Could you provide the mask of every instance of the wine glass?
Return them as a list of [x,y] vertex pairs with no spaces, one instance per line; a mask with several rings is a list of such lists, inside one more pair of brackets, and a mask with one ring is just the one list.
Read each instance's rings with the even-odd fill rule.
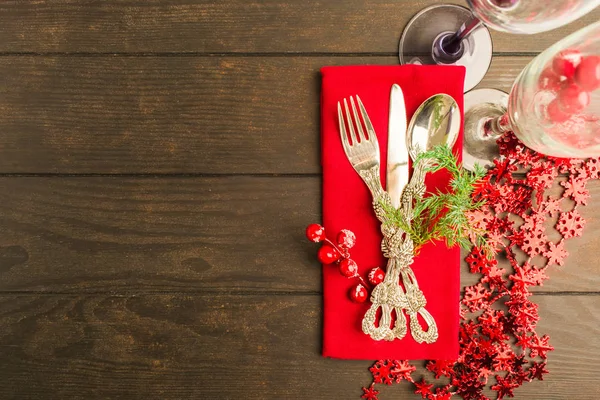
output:
[[486,74],[492,59],[492,41],[489,31],[484,25],[496,30],[512,33],[533,34],[551,30],[567,24],[591,11],[600,4],[599,0],[467,0],[470,9],[451,4],[431,6],[421,11],[411,19],[404,30],[399,45],[400,64],[436,64],[461,65],[466,67],[465,93],[476,86]]
[[563,39],[540,54],[525,67],[516,80],[509,95],[501,91],[493,89],[478,89],[465,94],[465,136],[463,152],[463,165],[469,169],[473,169],[474,164],[491,165],[491,160],[499,156],[496,139],[509,129],[527,146],[540,153],[556,157],[581,158],[600,156],[600,21],[584,28]]

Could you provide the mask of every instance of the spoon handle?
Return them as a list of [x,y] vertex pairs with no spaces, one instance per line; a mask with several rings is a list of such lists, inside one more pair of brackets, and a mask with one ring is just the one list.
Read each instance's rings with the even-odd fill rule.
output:
[[[420,289],[415,275],[410,266],[412,259],[401,271],[402,280],[406,291],[407,300],[409,304],[406,308],[410,321],[411,334],[417,343],[432,343],[436,341],[439,336],[437,326],[433,317],[425,308],[426,304],[426,299],[423,293]],[[428,159],[421,159],[415,166],[412,178],[402,194],[402,205],[403,214],[408,224],[412,224],[413,202],[422,198],[426,189],[424,181],[427,169],[433,162]],[[426,330],[422,327],[418,320],[418,314],[421,315],[426,324]]]

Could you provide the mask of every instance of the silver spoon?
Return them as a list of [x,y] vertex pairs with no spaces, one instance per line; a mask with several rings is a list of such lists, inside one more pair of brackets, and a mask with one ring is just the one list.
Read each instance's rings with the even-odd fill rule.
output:
[[415,112],[410,122],[407,132],[407,146],[413,162],[419,153],[433,149],[436,146],[445,144],[451,147],[455,144],[459,134],[461,125],[461,119],[459,107],[453,97],[446,94],[437,94],[424,101]]
[[[456,143],[461,127],[461,119],[459,107],[456,102],[451,96],[444,94],[437,94],[424,101],[414,114],[407,131],[407,146],[411,157],[414,162],[419,153],[430,150],[439,145],[447,145],[451,147]],[[419,287],[413,271],[409,265],[399,271],[404,286],[406,298],[406,313],[408,314],[411,334],[418,343],[432,343],[436,341],[438,336],[437,326],[433,317],[425,308],[426,302],[425,296]],[[408,201],[403,201],[403,210],[408,220],[412,214],[412,199],[423,195],[425,188],[424,182],[425,172],[425,165],[430,161],[422,160],[420,165],[415,166],[415,172],[409,185],[413,187],[407,192]],[[427,326],[425,330],[418,320],[419,314]]]

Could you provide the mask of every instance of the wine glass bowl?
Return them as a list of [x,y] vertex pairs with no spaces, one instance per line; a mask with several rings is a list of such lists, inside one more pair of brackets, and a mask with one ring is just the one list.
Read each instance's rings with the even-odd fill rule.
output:
[[487,26],[495,30],[515,34],[534,34],[552,30],[569,23],[581,17],[600,5],[600,0],[546,0],[542,1],[520,0],[466,0],[474,15]]
[[481,145],[487,144],[507,130],[512,130],[525,145],[540,153],[557,157],[582,158],[600,156],[600,22],[596,22],[567,37],[546,50],[529,63],[516,79],[509,96],[502,92],[490,89],[475,90],[465,95],[465,145],[463,153],[466,168],[475,162],[483,164],[492,160],[497,155],[490,152],[483,154]]
[[510,95],[507,109],[511,127],[522,142],[529,147],[544,154],[560,157],[585,157],[600,156],[600,22],[597,22],[564,39],[544,52],[525,68],[516,80]]

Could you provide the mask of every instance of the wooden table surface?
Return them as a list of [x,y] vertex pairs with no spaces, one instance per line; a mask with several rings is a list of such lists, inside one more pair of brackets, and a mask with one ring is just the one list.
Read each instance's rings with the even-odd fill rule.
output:
[[[370,384],[369,361],[346,362],[321,358],[321,277],[313,246],[303,238],[304,226],[320,219],[319,111],[320,67],[325,65],[397,64],[397,39],[412,15],[435,0],[316,1],[312,0],[1,0],[0,5],[0,338],[0,399],[359,399],[361,386]],[[568,242],[569,257],[565,266],[550,271],[551,280],[534,296],[542,316],[538,331],[549,334],[556,351],[549,356],[550,376],[516,391],[516,399],[597,399],[600,389],[596,371],[600,368],[600,278],[597,252],[600,247],[600,184],[591,184],[592,199],[581,211],[589,221],[583,237]],[[531,37],[493,33],[495,58],[481,86],[508,90],[517,74],[535,55],[560,38],[600,18],[599,10],[563,28]],[[414,399],[409,384],[384,389],[382,399]],[[464,286],[477,279],[465,271],[462,276]]]

